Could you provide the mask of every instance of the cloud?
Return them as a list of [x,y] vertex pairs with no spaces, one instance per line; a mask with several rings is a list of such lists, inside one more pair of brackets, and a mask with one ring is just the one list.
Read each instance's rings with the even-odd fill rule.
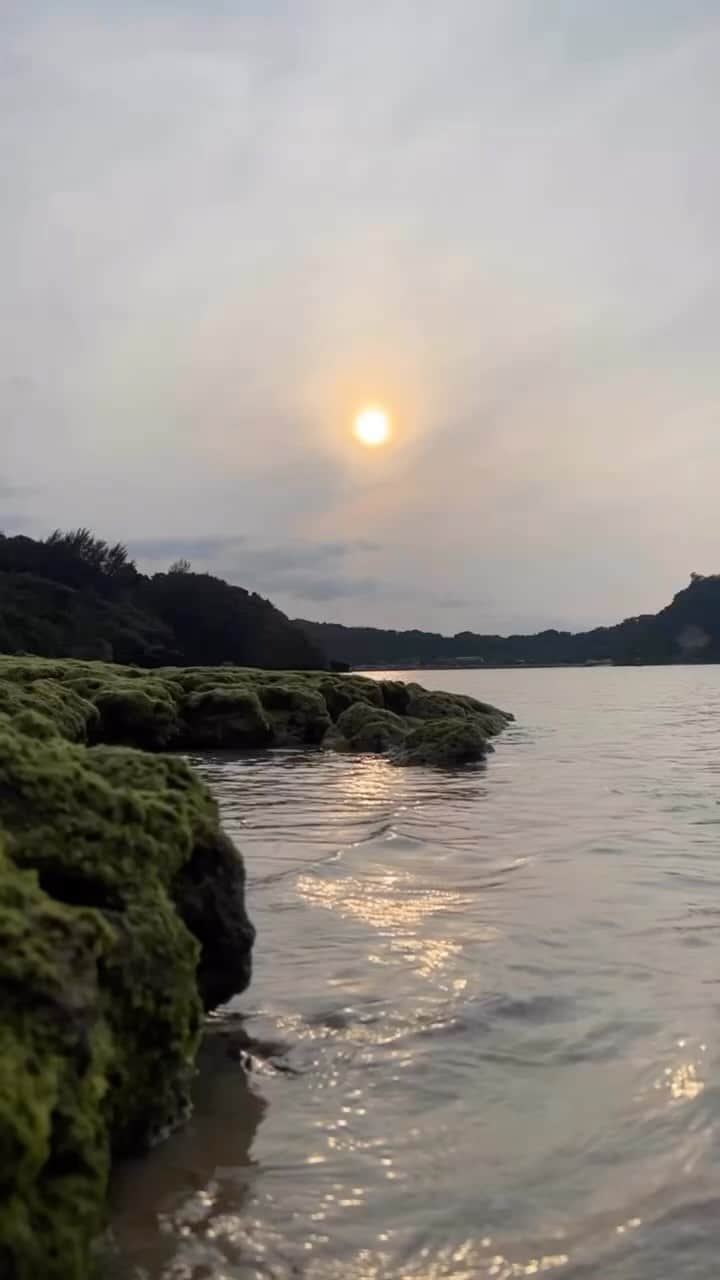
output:
[[241,547],[243,540],[235,537],[220,538],[216,537],[202,538],[191,538],[180,536],[143,539],[130,539],[127,545],[132,555],[143,561],[155,564],[159,562],[170,563],[179,558],[195,558],[202,562],[212,559],[219,553]]
[[7,510],[0,510],[0,531],[7,536],[31,529],[32,521],[21,513],[9,509]]
[[441,595],[434,597],[434,602],[437,608],[444,609],[453,610],[468,609],[472,603],[466,598],[454,595]]
[[[315,544],[299,542],[269,546],[252,545],[247,539],[233,537],[221,538],[190,539],[179,536],[130,541],[128,548],[141,567],[149,572],[163,571],[177,558],[189,558],[195,571],[215,573],[229,581],[280,600],[292,611],[297,602],[373,601],[377,599],[414,598],[415,590],[407,584],[384,581],[378,566],[373,575],[357,573],[357,562],[370,563],[384,552],[381,545],[368,538]],[[470,603],[454,597],[430,592],[427,597],[429,603],[443,609],[457,609]]]
[[284,545],[264,546],[252,545],[246,539],[233,537],[197,539],[164,537],[130,542],[129,549],[140,565],[150,571],[162,571],[176,558],[189,558],[195,571],[211,572],[237,584],[270,596],[291,600],[327,601],[370,597],[382,591],[383,584],[371,576],[358,577],[344,569],[349,560],[373,555],[381,550],[378,544],[365,538],[316,544],[295,542]]
[[17,509],[14,505],[17,502],[25,503],[33,494],[24,487],[16,485],[0,475],[0,503],[2,507],[0,511],[0,532],[6,535],[11,535],[26,530],[30,531],[34,523],[32,517]]
[[138,557],[152,561],[165,558],[194,557],[202,562],[214,561],[220,558],[270,572],[316,567],[321,568],[332,562],[341,560],[353,553],[372,553],[382,549],[372,540],[361,538],[355,540],[313,544],[297,542],[279,546],[264,546],[250,545],[247,539],[239,537],[188,538],[179,536],[129,541],[128,548]]
[[[395,0],[340,7],[332,0],[192,5],[180,0],[109,5],[98,0],[30,0],[10,7],[0,59],[5,98],[0,127],[0,170],[5,178],[0,386],[3,471],[23,495],[0,495],[39,531],[86,524],[160,565],[182,555],[285,601],[331,603],[338,620],[449,628],[584,624],[657,608],[693,569],[717,569],[715,531],[720,452],[715,409],[720,391],[715,342],[720,316],[720,177],[714,128],[720,16],[711,0],[580,6],[572,0],[450,0],[442,7]],[[391,448],[363,455],[350,443],[349,422],[358,403],[387,400],[397,427]]]
[[292,574],[278,573],[272,577],[272,590],[280,599],[295,601],[310,601],[320,603],[357,599],[364,600],[388,593],[387,585],[372,578],[354,578],[335,575],[298,573]]

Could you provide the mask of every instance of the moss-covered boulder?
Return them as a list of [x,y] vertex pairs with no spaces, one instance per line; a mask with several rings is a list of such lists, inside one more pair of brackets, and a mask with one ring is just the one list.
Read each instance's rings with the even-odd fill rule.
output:
[[171,682],[159,680],[148,673],[135,673],[94,664],[99,670],[78,673],[65,681],[70,689],[95,708],[96,716],[88,731],[90,741],[131,745],[148,750],[162,750],[173,744],[178,735],[179,730],[176,694]]
[[342,713],[354,704],[360,702],[380,708],[384,707],[382,688],[377,682],[367,678],[350,674],[344,675],[324,676],[317,681],[317,687],[325,701],[328,713],[332,721],[336,721]]
[[[0,1000],[0,1276],[9,1280],[78,1280],[86,1274],[89,1243],[101,1224],[110,1154],[136,1150],[176,1123],[184,1111],[204,1010],[248,984],[253,931],[244,910],[244,870],[238,854],[220,830],[215,804],[182,758],[143,754],[118,747],[70,745],[38,712],[26,711],[14,719],[0,715]],[[32,716],[41,731],[32,736],[17,729],[22,717]]]
[[379,685],[384,707],[388,710],[400,716],[407,716],[411,695],[410,686],[400,681],[394,680],[380,680]]
[[99,714],[100,722],[90,736],[98,742],[133,745],[148,750],[163,750],[173,745],[179,731],[177,706],[170,691],[159,682],[147,680],[143,684],[117,681],[96,691],[92,700]]
[[407,687],[408,698],[405,714],[416,720],[444,720],[459,719],[470,720],[488,736],[498,735],[513,718],[510,714],[468,695],[448,693],[441,691],[429,691],[412,682]]
[[489,740],[504,729],[512,718],[509,714],[469,696],[428,691],[416,684],[406,685],[396,681],[381,681],[376,684],[383,706],[364,700],[354,701],[338,715],[332,730],[327,736],[325,744],[339,750],[386,753],[393,762],[404,765],[427,764],[445,767],[476,762],[492,750]]
[[483,725],[468,718],[452,718],[445,720],[429,720],[421,724],[407,735],[394,757],[397,763],[407,765],[432,765],[446,768],[473,763],[483,760],[493,749]]
[[104,1014],[98,972],[114,945],[114,932],[98,912],[56,904],[39,886],[35,873],[20,870],[0,851],[0,1210],[0,1275],[6,1280],[62,1280],[81,1280],[86,1275],[88,1244],[102,1226],[110,1153],[106,1109],[114,1052],[113,1039]]
[[181,724],[180,743],[194,749],[213,748],[259,748],[269,745],[273,737],[273,729],[257,694],[250,688],[218,685],[210,688],[199,689],[186,694],[181,701]]
[[95,705],[70,686],[56,678],[40,678],[34,681],[8,679],[4,671],[0,671],[0,713],[14,718],[26,712],[42,716],[52,723],[58,733],[67,740],[75,742],[83,741],[99,727],[100,715]]
[[258,696],[272,727],[274,744],[280,746],[315,745],[321,743],[332,721],[321,692],[306,682],[304,686],[300,683],[260,682],[258,686]]
[[360,752],[377,753],[384,753],[404,742],[412,727],[412,722],[382,708],[363,702],[356,702],[340,714],[329,742],[338,749]]

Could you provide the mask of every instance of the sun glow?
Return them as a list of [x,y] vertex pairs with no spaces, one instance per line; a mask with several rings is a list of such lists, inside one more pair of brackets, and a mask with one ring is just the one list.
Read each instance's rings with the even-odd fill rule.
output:
[[376,447],[384,444],[388,441],[391,429],[389,416],[385,410],[378,406],[370,406],[358,413],[354,421],[353,429],[356,439],[365,446]]

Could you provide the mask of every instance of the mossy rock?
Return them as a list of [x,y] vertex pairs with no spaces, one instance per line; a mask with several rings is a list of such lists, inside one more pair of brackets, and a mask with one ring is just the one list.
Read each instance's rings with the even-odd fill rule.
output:
[[482,761],[493,748],[482,728],[472,719],[453,718],[445,720],[428,720],[409,733],[393,758],[396,763],[406,765],[430,765],[442,767],[451,767]]
[[412,723],[388,711],[364,702],[356,702],[340,714],[331,741],[337,748],[360,752],[383,753],[403,743],[412,727]]
[[0,678],[0,713],[14,718],[26,712],[40,717],[54,726],[57,733],[71,742],[84,742],[89,730],[93,730],[99,723],[99,713],[93,704],[71,688],[54,679],[42,678],[35,681],[14,681]]
[[258,687],[258,697],[272,727],[273,743],[279,746],[310,745],[319,744],[330,727],[331,721],[326,702],[321,692],[315,689],[296,684],[273,682],[261,682]]
[[249,669],[232,667],[203,667],[199,668],[163,668],[153,673],[157,678],[174,684],[185,694],[223,688],[254,688],[255,683],[251,677],[265,673],[253,672]]
[[400,716],[408,715],[411,694],[409,686],[401,681],[391,680],[382,680],[378,682],[385,708],[390,711]]
[[419,720],[432,720],[467,719],[476,723],[488,737],[500,733],[512,719],[511,715],[468,695],[447,693],[442,691],[429,691],[414,683],[407,685],[408,697],[406,715]]
[[361,702],[380,708],[384,707],[382,693],[377,682],[367,678],[349,674],[333,676],[324,675],[317,682],[317,688],[324,698],[331,720],[335,722],[343,712],[356,703]]
[[[93,671],[93,663],[65,659],[59,660],[26,655],[20,656],[0,655],[0,678],[3,682],[10,681],[20,684],[30,684],[43,679],[63,681],[84,671]],[[105,666],[104,670],[112,670]]]
[[0,714],[0,826],[5,830],[0,864],[0,1148],[0,1275],[15,1280],[79,1280],[87,1275],[89,1243],[102,1225],[110,1153],[138,1150],[174,1124],[187,1110],[189,1083],[204,1010],[248,985],[253,931],[244,910],[244,872],[241,860],[219,827],[215,804],[204,786],[180,757],[148,755],[117,747],[72,745],[55,733],[32,737],[17,731],[16,721]]
[[39,887],[35,873],[19,870],[0,852],[0,1147],[0,1275],[9,1280],[84,1280],[87,1274],[88,1244],[102,1227],[110,1156],[106,1111],[109,1075],[115,1049],[103,1009],[103,997],[97,979],[99,966],[114,946],[114,932],[96,911],[69,908],[53,902]]
[[[392,680],[376,681],[360,675],[289,671],[279,672],[229,666],[214,667],[164,668],[151,672],[92,661],[53,661],[41,659],[0,658],[0,698],[4,695],[8,711],[16,715],[27,706],[45,716],[65,738],[120,743],[157,751],[168,747],[185,750],[215,748],[259,749],[268,746],[335,745],[344,750],[386,750],[397,744],[402,734],[397,722],[385,720],[385,713],[398,717],[407,731],[420,721],[466,719],[473,722],[487,738],[501,732],[513,717],[468,695],[425,690],[420,685]],[[358,703],[376,711],[373,728],[356,735],[336,729],[342,715]],[[38,720],[27,722],[27,733],[41,737],[48,730]]]
[[250,687],[234,687],[229,684],[198,689],[185,695],[181,703],[181,743],[196,749],[209,748],[259,748],[269,745],[273,735],[271,725],[258,696]]
[[178,709],[169,687],[160,681],[149,678],[142,680],[126,678],[103,683],[93,689],[90,682],[84,682],[84,691],[90,697],[99,714],[99,723],[94,727],[91,737],[98,742],[131,745],[147,750],[162,750],[173,744],[179,733]]

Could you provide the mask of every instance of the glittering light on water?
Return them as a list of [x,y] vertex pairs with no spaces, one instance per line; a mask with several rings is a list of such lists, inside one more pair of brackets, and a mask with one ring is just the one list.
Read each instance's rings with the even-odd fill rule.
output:
[[703,1081],[698,1077],[696,1067],[692,1062],[680,1066],[672,1075],[670,1082],[670,1089],[674,1099],[694,1099],[702,1092],[705,1086]]
[[[705,1082],[699,1074],[698,1066],[694,1061],[681,1062],[676,1068],[669,1066],[665,1068],[662,1076],[655,1080],[653,1087],[657,1090],[667,1089],[674,1101],[691,1101],[697,1098],[703,1091],[705,1087]],[[679,1048],[686,1048],[686,1042],[683,1038],[677,1041]],[[700,1047],[700,1054],[704,1053],[706,1047],[703,1043]]]
[[[457,910],[467,905],[467,897],[454,891],[418,886],[412,875],[394,871],[366,880],[349,877],[331,881],[304,874],[300,875],[296,882],[299,893],[310,903],[358,919],[380,931],[388,938],[390,949],[410,960],[418,973],[424,976],[445,968],[450,960],[462,953],[462,944],[454,940],[416,934],[429,918],[443,911]],[[384,963],[382,955],[371,955],[369,959]]]

